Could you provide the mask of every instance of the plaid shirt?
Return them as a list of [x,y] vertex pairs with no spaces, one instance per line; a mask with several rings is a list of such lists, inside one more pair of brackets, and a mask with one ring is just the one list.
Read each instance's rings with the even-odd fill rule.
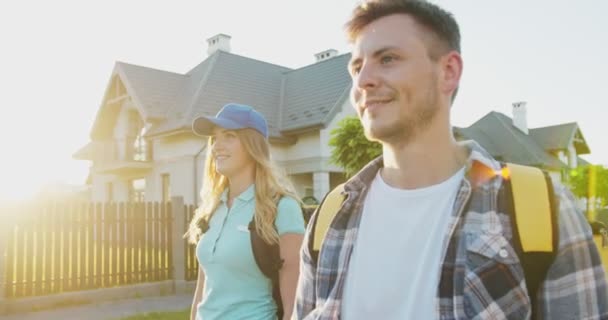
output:
[[[529,319],[531,314],[530,300],[519,259],[510,241],[512,236],[510,219],[508,215],[497,210],[497,193],[502,183],[500,174],[472,188],[472,182],[479,164],[495,172],[500,170],[500,164],[475,142],[464,143],[471,150],[466,170],[465,178],[460,185],[443,243],[443,262],[439,269],[440,281],[436,298],[436,319]],[[556,183],[554,189],[559,201],[559,246],[556,257],[539,289],[538,296],[538,314],[540,319],[608,319],[608,288],[598,252],[593,240],[589,225],[584,217],[576,208],[574,198],[566,188]],[[318,257],[318,265],[313,262],[308,246],[311,226],[315,223],[316,213],[308,227],[301,253],[301,268],[293,319],[340,319],[344,286],[350,259],[357,236],[367,190],[382,164],[382,159],[378,157],[345,184],[346,199],[330,226]]]

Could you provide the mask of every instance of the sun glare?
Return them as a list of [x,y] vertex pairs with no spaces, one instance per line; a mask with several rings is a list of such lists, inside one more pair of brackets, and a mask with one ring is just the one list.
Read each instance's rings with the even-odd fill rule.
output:
[[0,202],[11,202],[29,200],[35,196],[36,192],[40,190],[40,185],[26,180],[20,179],[3,179],[0,185]]

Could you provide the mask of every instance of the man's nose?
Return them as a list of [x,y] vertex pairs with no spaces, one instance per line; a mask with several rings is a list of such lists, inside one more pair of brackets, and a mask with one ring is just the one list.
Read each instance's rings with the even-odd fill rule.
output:
[[357,88],[365,90],[366,89],[374,88],[378,86],[378,82],[379,80],[377,70],[372,65],[368,64],[363,64],[360,69],[354,80],[356,80],[354,84]]

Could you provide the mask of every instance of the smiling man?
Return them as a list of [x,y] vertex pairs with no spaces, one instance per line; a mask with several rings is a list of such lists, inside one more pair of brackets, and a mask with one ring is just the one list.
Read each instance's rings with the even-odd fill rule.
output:
[[501,172],[501,165],[475,142],[457,143],[453,137],[449,111],[457,91],[463,68],[458,25],[451,14],[431,3],[411,0],[379,0],[364,3],[356,8],[346,27],[353,49],[349,70],[352,78],[351,101],[362,123],[366,138],[382,143],[382,156],[370,163],[344,185],[345,199],[336,213],[318,252],[312,252],[310,246],[319,213],[315,213],[308,228],[301,254],[302,262],[294,317],[298,319],[601,319],[608,318],[608,298],[605,276],[587,221],[576,209],[573,198],[563,186],[554,184],[555,198],[559,205],[557,216],[559,244],[553,260],[538,290],[528,290],[517,247],[514,240],[510,215],[497,205],[497,197],[506,180],[499,174],[481,180],[478,172]]

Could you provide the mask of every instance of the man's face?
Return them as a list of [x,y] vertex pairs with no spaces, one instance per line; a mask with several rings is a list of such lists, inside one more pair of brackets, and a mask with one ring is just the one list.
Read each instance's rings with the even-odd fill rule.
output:
[[440,107],[439,98],[438,63],[431,59],[427,48],[430,36],[424,35],[425,29],[409,16],[404,14],[394,14],[375,20],[362,29],[355,39],[352,57],[349,68],[353,83],[351,91],[351,103],[356,110],[364,128],[367,139],[384,142],[397,141],[408,143],[421,131],[427,128],[434,118]]

